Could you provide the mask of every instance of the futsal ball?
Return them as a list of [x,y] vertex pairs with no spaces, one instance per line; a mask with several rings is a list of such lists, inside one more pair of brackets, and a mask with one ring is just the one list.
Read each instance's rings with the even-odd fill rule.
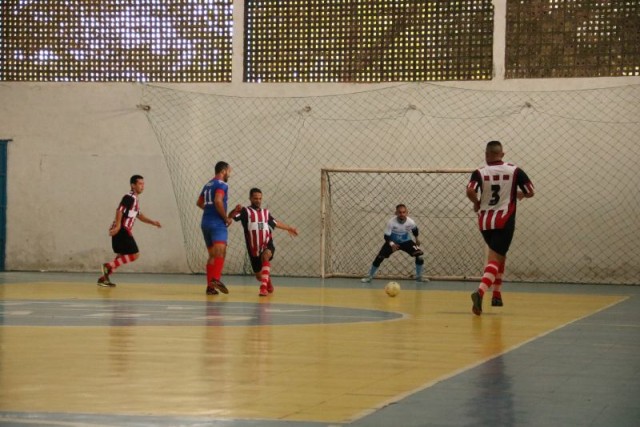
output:
[[400,285],[396,282],[392,281],[386,284],[384,289],[386,294],[391,297],[394,297],[398,295],[401,289]]

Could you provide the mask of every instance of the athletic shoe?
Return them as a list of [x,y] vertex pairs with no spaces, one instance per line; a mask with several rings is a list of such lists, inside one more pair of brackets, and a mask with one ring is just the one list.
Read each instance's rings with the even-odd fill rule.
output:
[[209,287],[213,288],[223,293],[224,294],[228,294],[229,292],[227,287],[221,281],[214,279],[213,278],[209,284]]
[[206,288],[206,294],[209,295],[218,295],[219,293],[215,288],[208,286]]
[[107,282],[107,283],[111,283],[111,279],[110,281],[109,276],[111,273],[111,267],[109,267],[109,264],[102,264],[102,277],[104,277]]
[[414,257],[416,257],[424,255],[424,252],[420,249],[419,248],[415,250],[412,255]]
[[418,277],[417,278],[416,276],[415,281],[418,282],[426,283],[430,281],[428,278]]
[[481,315],[482,311],[482,298],[483,298],[478,291],[476,291],[471,294],[471,298],[473,302],[473,305],[472,310],[475,315]]
[[266,287],[268,293],[270,293],[270,294],[274,292],[274,287],[270,279]]
[[102,277],[99,278],[97,282],[97,285],[103,287],[114,287],[117,285],[116,284],[111,282],[107,277],[102,276]]
[[101,268],[103,275],[106,279],[108,281],[110,280],[109,275],[111,274],[112,270],[109,265],[110,264],[104,263]]
[[268,295],[267,286],[265,285],[261,285],[260,288],[259,292],[259,296],[266,296]]
[[503,302],[501,297],[492,297],[491,304],[491,306],[497,307],[501,307],[503,306]]
[[372,281],[372,277],[370,276],[366,276],[361,279],[361,282],[366,283],[370,283]]

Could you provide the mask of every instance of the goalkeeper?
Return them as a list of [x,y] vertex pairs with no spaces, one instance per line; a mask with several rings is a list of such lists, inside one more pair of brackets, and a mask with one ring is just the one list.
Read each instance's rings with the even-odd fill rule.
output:
[[[395,211],[395,215],[387,222],[384,234],[384,238],[385,242],[373,262],[368,275],[361,279],[362,282],[367,283],[371,282],[382,262],[392,254],[398,250],[402,250],[415,258],[415,280],[419,282],[429,280],[421,278],[424,266],[423,251],[420,249],[419,232],[418,228],[414,220],[407,216],[408,210],[404,204],[398,204]],[[415,236],[415,241],[411,238]]]

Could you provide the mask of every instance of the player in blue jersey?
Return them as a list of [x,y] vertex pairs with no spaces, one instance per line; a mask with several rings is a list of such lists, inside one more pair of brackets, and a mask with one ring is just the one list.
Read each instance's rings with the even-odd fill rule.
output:
[[[428,279],[423,279],[422,274],[424,266],[423,251],[419,248],[420,242],[418,237],[419,231],[415,221],[408,216],[408,208],[403,204],[397,204],[395,212],[395,216],[388,221],[385,229],[384,236],[385,242],[373,262],[368,275],[363,278],[361,282],[370,283],[384,259],[389,258],[392,254],[398,250],[402,250],[415,258],[415,269],[416,273],[415,278],[416,281],[428,281]],[[412,238],[415,237],[415,242]]]
[[221,278],[225,260],[228,237],[227,227],[233,223],[232,216],[242,207],[238,205],[231,213],[227,214],[228,186],[227,181],[231,174],[231,167],[225,161],[219,161],[215,166],[215,176],[203,188],[197,201],[197,206],[203,210],[201,226],[209,257],[206,267],[207,286],[206,295],[216,295],[220,292],[227,294],[229,289],[222,283]]

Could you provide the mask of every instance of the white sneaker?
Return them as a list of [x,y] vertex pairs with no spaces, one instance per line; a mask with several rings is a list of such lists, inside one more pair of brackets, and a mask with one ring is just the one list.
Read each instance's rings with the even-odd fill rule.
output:
[[361,279],[361,282],[366,283],[370,283],[372,279],[372,277],[370,276],[366,276]]
[[429,279],[427,278],[420,277],[416,277],[415,280],[417,282],[425,283],[429,282]]

